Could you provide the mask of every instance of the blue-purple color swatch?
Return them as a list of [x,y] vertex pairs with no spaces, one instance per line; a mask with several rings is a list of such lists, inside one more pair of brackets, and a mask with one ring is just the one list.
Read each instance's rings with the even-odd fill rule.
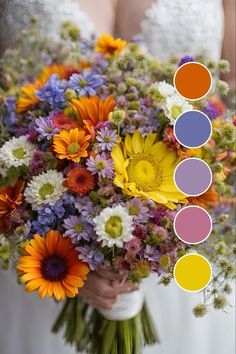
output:
[[192,110],[183,113],[178,117],[175,123],[174,132],[176,138],[180,143],[182,145],[189,148],[196,148],[206,144],[209,139],[211,135],[212,129],[211,121],[205,114],[200,111]]

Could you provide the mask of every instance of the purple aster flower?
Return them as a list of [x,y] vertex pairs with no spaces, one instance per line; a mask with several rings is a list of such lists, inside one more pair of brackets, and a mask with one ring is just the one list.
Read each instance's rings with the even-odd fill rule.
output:
[[159,251],[155,248],[148,245],[147,245],[144,251],[144,258],[148,260],[149,261],[154,262],[158,261],[159,257]]
[[152,218],[153,218],[155,223],[159,224],[161,220],[162,220],[164,216],[165,217],[167,212],[167,208],[163,207],[159,207],[155,209],[154,209],[151,214],[152,214]]
[[63,236],[69,236],[72,240],[73,243],[77,243],[79,240],[83,239],[87,241],[89,241],[91,238],[93,234],[93,229],[90,224],[86,221],[84,217],[80,216],[74,216],[74,215],[64,220],[64,226],[66,230],[66,231]]
[[143,201],[137,198],[133,198],[133,199],[128,201],[126,204],[127,207],[129,212],[129,215],[133,216],[133,219],[135,223],[146,223],[150,216],[149,209],[145,206]]
[[79,253],[79,259],[80,259],[88,264],[91,270],[93,271],[95,270],[102,265],[104,259],[104,255],[99,251],[92,249],[91,250],[91,246],[86,245],[82,247],[77,247],[76,249]]
[[98,131],[97,133],[97,137],[96,139],[98,143],[98,147],[103,151],[107,150],[110,151],[115,144],[117,140],[118,136],[115,131],[108,128],[109,127],[105,127]]
[[3,108],[4,116],[3,114],[3,119],[4,123],[6,126],[10,126],[14,124],[16,119],[15,112],[15,108],[16,98],[14,97],[7,97],[5,100]]
[[65,104],[65,86],[64,82],[60,80],[59,76],[56,74],[52,74],[44,86],[40,89],[35,91],[36,95],[39,97],[40,101],[44,102],[49,105],[52,109],[56,111],[61,109],[64,108]]
[[88,169],[93,175],[98,174],[99,177],[106,178],[113,178],[114,176],[113,166],[113,162],[111,158],[109,157],[107,157],[106,153],[102,152],[104,153],[98,154],[95,158],[91,156],[90,157],[89,159],[88,159],[86,164]]
[[48,116],[50,117],[40,117],[35,120],[36,128],[35,128],[38,133],[40,134],[38,138],[39,141],[45,138],[48,140],[50,140],[55,134],[59,133],[60,130],[59,129],[54,127],[53,122],[53,115]]
[[222,113],[219,109],[214,103],[215,102],[208,102],[206,106],[203,108],[203,112],[212,120],[213,120],[220,116]]
[[55,205],[51,206],[47,204],[46,204],[38,210],[38,218],[32,222],[32,228],[35,234],[36,233],[40,234],[44,234],[47,232],[52,229],[56,229],[60,231],[64,230],[63,229],[62,226],[63,218],[65,213],[65,209],[64,208],[61,200],[59,200]]
[[99,213],[100,215],[101,210],[100,206],[95,206],[91,203],[89,204],[87,204],[86,208],[84,208],[81,212],[81,213],[86,220],[86,221],[92,225],[94,225],[94,219]]
[[157,131],[157,127],[154,127],[156,126],[145,124],[147,125],[143,125],[138,129],[140,133],[143,136],[141,137],[146,137],[150,134]]
[[180,60],[178,64],[178,68],[179,67],[186,63],[190,62],[194,62],[197,60],[193,57],[188,55],[184,55],[186,56],[183,56]]
[[90,198],[87,196],[81,197],[77,196],[75,202],[75,207],[81,214],[82,212],[83,211],[88,209],[86,208],[91,208],[93,207],[93,203],[92,203]]
[[72,75],[69,81],[69,86],[70,88],[75,90],[79,97],[80,96],[85,96],[87,95],[92,96],[96,95],[96,89],[100,88],[103,84],[103,80],[101,76],[91,71],[87,72],[85,70],[82,74],[78,74],[76,73]]

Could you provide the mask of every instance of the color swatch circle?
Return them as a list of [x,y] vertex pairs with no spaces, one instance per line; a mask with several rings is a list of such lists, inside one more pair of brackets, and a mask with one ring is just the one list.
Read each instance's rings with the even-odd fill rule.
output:
[[187,158],[179,163],[176,167],[174,173],[174,182],[178,190],[183,193],[189,196],[197,196],[202,194],[207,191],[210,186],[212,182],[212,172],[210,168],[205,161],[197,158]]
[[179,67],[175,74],[174,79],[174,85],[177,91],[180,95],[186,99],[191,100],[197,100],[202,98],[206,96],[209,92],[212,86],[212,76],[210,72],[207,67],[202,64],[198,62],[187,62]]
[[190,253],[192,254],[187,254],[180,258],[175,265],[174,270],[174,277],[176,282],[179,287],[186,291],[193,292],[201,291],[208,285],[211,280],[212,274],[212,269],[210,264],[208,260],[204,257],[200,255],[195,253]]
[[174,221],[174,230],[178,238],[185,243],[190,244],[198,244],[204,241],[208,238],[211,233],[212,229],[212,221],[211,217],[208,212],[204,209],[198,206],[187,206],[180,210],[176,215]]
[[188,148],[197,148],[202,146],[207,143],[211,136],[212,132],[212,125],[210,120],[208,116],[204,113],[200,111],[196,110],[190,110],[181,114],[177,119],[174,126],[174,133],[176,138],[180,144]]

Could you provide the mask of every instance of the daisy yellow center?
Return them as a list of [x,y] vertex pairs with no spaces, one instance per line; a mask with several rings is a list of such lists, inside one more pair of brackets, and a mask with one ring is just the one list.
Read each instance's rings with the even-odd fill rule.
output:
[[106,168],[107,166],[107,162],[103,160],[100,160],[96,162],[96,169],[101,171],[102,170]]
[[74,227],[74,231],[78,233],[82,232],[84,228],[83,225],[79,224],[76,224]]
[[53,184],[52,186],[50,183],[46,183],[40,188],[39,192],[39,196],[40,195],[42,199],[45,199],[47,196],[52,194],[54,190]]
[[123,231],[122,220],[119,216],[112,216],[106,221],[105,226],[105,230],[108,235],[112,238],[117,238],[121,236]]
[[175,120],[182,112],[182,108],[179,106],[173,106],[171,110],[172,116]]
[[161,182],[162,175],[161,170],[157,162],[153,158],[152,156],[145,154],[139,153],[141,154],[135,154],[131,156],[129,160],[129,164],[127,168],[127,171],[129,182],[135,182],[137,188],[143,191],[156,191],[159,186]]
[[80,87],[86,87],[88,84],[86,80],[81,80],[80,83]]
[[129,208],[129,214],[132,215],[137,215],[139,212],[139,210],[137,206],[133,205],[132,204]]
[[105,143],[109,143],[111,140],[109,136],[105,136],[103,139]]
[[14,156],[15,157],[20,160],[23,159],[24,159],[26,153],[25,152],[23,148],[16,148],[18,149],[14,149],[12,152]]
[[79,151],[80,147],[81,146],[77,143],[72,143],[68,145],[67,150],[68,154],[71,155],[75,154]]

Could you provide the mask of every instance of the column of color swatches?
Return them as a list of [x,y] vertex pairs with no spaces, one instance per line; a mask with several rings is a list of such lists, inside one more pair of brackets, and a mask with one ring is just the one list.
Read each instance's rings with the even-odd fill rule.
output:
[[[198,244],[205,241],[211,233],[212,229],[212,219],[208,212],[204,209],[198,206],[185,206],[176,214],[174,222],[174,230],[178,238],[183,242],[189,244]],[[179,163],[176,168],[174,174],[174,181],[177,188],[187,196],[194,197],[201,195],[207,191],[212,182],[212,171],[206,162],[199,158],[186,158]],[[198,110],[190,110],[181,114],[176,120],[174,127],[174,135],[178,142],[184,147],[192,149],[198,149],[206,144],[210,138],[212,133],[212,127],[211,122],[207,115]],[[202,290],[209,284],[212,274],[211,266],[207,259],[198,253],[187,253],[178,260],[174,269],[174,276],[176,282],[183,290],[193,292]],[[174,78],[174,85],[179,95],[188,100],[195,101],[203,98],[209,93],[212,85],[212,78],[208,69],[203,65],[197,62],[189,62],[179,67]]]

